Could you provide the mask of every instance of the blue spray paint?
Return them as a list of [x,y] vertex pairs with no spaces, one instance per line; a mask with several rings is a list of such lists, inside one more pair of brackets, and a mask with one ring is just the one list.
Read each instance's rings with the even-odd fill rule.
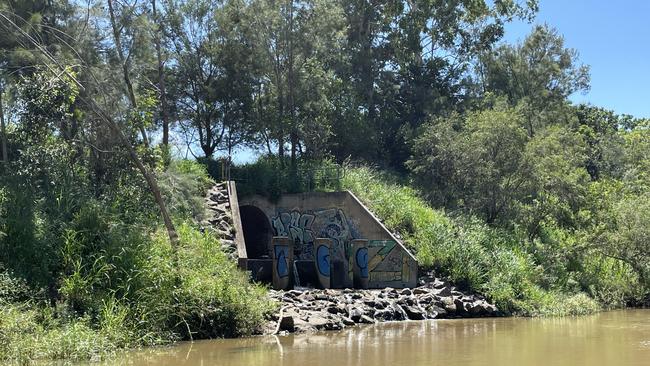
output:
[[317,258],[316,258],[318,270],[321,275],[326,277],[330,277],[330,251],[327,245],[319,245],[317,249]]
[[363,248],[359,248],[356,252],[355,259],[356,259],[356,263],[360,270],[360,277],[363,278],[368,278],[368,249],[364,247]]
[[275,248],[275,255],[277,259],[277,271],[280,278],[283,278],[289,276],[288,255],[289,247],[285,245],[275,245],[274,250]]

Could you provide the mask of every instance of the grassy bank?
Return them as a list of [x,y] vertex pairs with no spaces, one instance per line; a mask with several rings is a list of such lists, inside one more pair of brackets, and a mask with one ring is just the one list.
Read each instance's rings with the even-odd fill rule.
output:
[[[102,359],[120,349],[161,344],[181,340],[241,336],[255,333],[267,313],[274,310],[274,305],[266,296],[266,289],[250,283],[246,274],[238,270],[220,249],[219,241],[209,233],[202,233],[191,218],[201,213],[203,191],[211,182],[201,167],[190,162],[175,162],[169,169],[160,172],[160,181],[175,216],[180,243],[176,250],[171,247],[165,228],[156,220],[146,196],[141,198],[133,186],[118,187],[118,192],[104,199],[75,197],[81,201],[70,204],[72,212],[68,220],[61,219],[61,205],[55,206],[46,199],[39,199],[28,214],[10,209],[21,199],[17,196],[5,195],[1,207],[7,212],[1,228],[0,246],[4,249],[0,265],[0,363],[14,363],[23,364],[43,359],[90,360]],[[8,246],[19,242],[24,243],[21,248]],[[13,188],[8,184],[4,188],[8,190]]]
[[93,262],[97,272],[84,274],[76,273],[63,279],[62,298],[54,301],[45,297],[42,291],[33,291],[23,282],[12,277],[6,271],[2,275],[2,301],[0,305],[0,358],[5,362],[25,363],[41,359],[95,360],[104,358],[119,349],[162,344],[184,339],[196,339],[248,335],[254,333],[268,311],[273,310],[273,305],[266,297],[266,289],[248,283],[248,279],[219,249],[218,241],[208,234],[203,234],[188,224],[180,226],[181,245],[178,255],[178,269],[174,268],[171,248],[162,229],[150,234],[149,240],[138,243],[137,251],[132,252],[126,260],[130,264],[103,263]]
[[643,296],[637,277],[627,264],[585,249],[584,237],[578,232],[570,232],[551,227],[546,228],[546,236],[530,240],[516,231],[489,226],[477,219],[461,214],[453,215],[443,210],[430,207],[417,191],[390,175],[364,167],[348,169],[342,185],[353,192],[392,230],[402,235],[406,244],[414,251],[423,269],[432,269],[439,275],[447,278],[462,288],[483,293],[498,305],[501,310],[511,314],[530,316],[556,316],[589,314],[605,308],[624,307],[630,301]]

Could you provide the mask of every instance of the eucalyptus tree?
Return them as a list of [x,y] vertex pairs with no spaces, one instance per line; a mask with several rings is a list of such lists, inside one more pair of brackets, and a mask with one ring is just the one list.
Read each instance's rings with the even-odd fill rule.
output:
[[211,157],[219,150],[230,150],[247,140],[252,124],[249,120],[252,101],[254,78],[252,71],[256,63],[250,38],[250,33],[243,21],[246,5],[244,1],[235,0],[229,1],[191,0],[187,1],[167,1],[167,9],[170,23],[169,38],[174,84],[169,92],[175,94],[177,116],[181,127],[191,139],[196,138],[201,149],[206,157]]
[[[98,151],[115,156],[120,155],[128,159],[142,176],[157,205],[173,246],[177,247],[178,239],[174,225],[159,188],[155,175],[141,155],[141,150],[134,146],[137,142],[131,132],[139,127],[132,116],[147,117],[128,103],[124,110],[112,106],[123,107],[124,94],[119,90],[114,90],[111,83],[104,83],[113,73],[111,61],[111,45],[115,44],[100,36],[106,32],[103,12],[101,8],[89,6],[86,14],[78,12],[65,19],[72,21],[75,27],[68,29],[55,29],[45,26],[52,33],[51,38],[59,43],[49,44],[44,42],[45,37],[33,32],[33,28],[23,26],[25,18],[15,13],[10,9],[0,11],[0,24],[14,36],[20,45],[31,51],[35,56],[27,68],[37,71],[51,81],[64,80],[76,90],[70,103],[60,105],[69,105],[70,110],[63,111],[66,118],[61,118],[61,122],[78,121],[81,117],[86,123],[85,128],[80,128],[68,143],[73,144],[80,143],[89,146],[91,151]],[[93,144],[92,138],[87,138],[97,127],[101,127],[103,132],[109,132],[113,139],[110,143],[110,150],[106,151]],[[37,85],[44,89],[41,95],[48,96],[48,83],[41,82]],[[112,170],[121,170],[116,165]],[[66,138],[64,130],[60,136]],[[77,22],[78,17],[85,19]],[[92,55],[84,52],[91,50]],[[91,58],[95,63],[88,62]],[[86,38],[90,32],[91,38]],[[41,94],[35,93],[35,98]],[[99,135],[97,130],[94,135]]]
[[345,56],[343,52],[345,23],[344,13],[338,1],[312,0],[285,0],[275,1],[253,0],[250,5],[249,21],[258,31],[255,36],[256,53],[261,61],[256,97],[257,115],[264,119],[260,133],[267,137],[272,135],[281,159],[285,156],[285,144],[289,143],[291,161],[294,168],[299,152],[321,154],[325,148],[324,143],[329,137],[331,121],[334,115],[336,94],[342,82],[335,68]]
[[[23,40],[7,21],[0,22],[0,125],[2,161],[7,161],[8,157],[7,138],[7,120],[5,111],[6,93],[10,90],[17,80],[23,76],[30,75],[36,70],[35,65],[43,61],[43,58],[33,46]],[[0,11],[22,30],[40,39],[42,43],[54,50],[61,49],[56,45],[61,43],[60,36],[61,30],[59,24],[63,18],[70,15],[72,7],[65,2],[52,2],[41,0],[18,1],[14,0],[0,0]]]
[[583,92],[589,90],[589,67],[579,63],[577,50],[565,47],[563,37],[553,28],[546,25],[535,27],[522,43],[517,45],[503,45],[492,51],[482,53],[479,72],[485,91],[507,96],[512,105],[520,104],[525,107],[528,133],[532,137],[536,130],[552,123],[567,123],[571,121],[572,111],[567,108],[567,97],[576,92]]
[[[138,81],[142,84],[149,80],[139,80],[133,75],[143,75],[144,69],[150,68],[153,63],[151,46],[152,35],[149,30],[151,26],[150,19],[147,14],[150,5],[142,0],[117,1],[113,0],[106,0],[106,7],[113,37],[113,48],[122,72],[122,76],[126,94],[132,111],[140,112],[141,106],[136,89],[139,85],[133,85]],[[140,132],[143,144],[148,147],[149,139],[146,130],[147,126],[145,119],[139,118],[139,112],[130,116]]]
[[[431,116],[464,108],[463,104],[471,89],[471,63],[480,51],[489,49],[503,36],[504,23],[515,18],[530,20],[537,10],[537,1],[474,1],[466,0],[444,1],[416,0],[342,0],[349,26],[345,48],[351,63],[344,71],[346,76],[353,84],[356,106],[362,122],[356,122],[365,133],[359,136],[360,141],[352,141],[336,150],[342,159],[359,144],[375,147],[371,157],[400,169],[408,156],[408,143],[414,130]],[[343,130],[333,132],[343,134],[346,126],[338,126]]]

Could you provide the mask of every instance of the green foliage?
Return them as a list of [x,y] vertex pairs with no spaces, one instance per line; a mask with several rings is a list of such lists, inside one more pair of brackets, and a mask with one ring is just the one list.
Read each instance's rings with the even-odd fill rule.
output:
[[0,360],[22,362],[45,358],[88,359],[101,358],[121,348],[158,344],[180,339],[246,335],[254,332],[274,306],[266,296],[266,289],[249,283],[246,275],[235,267],[220,250],[218,240],[208,234],[202,234],[189,221],[201,219],[205,190],[213,184],[202,165],[187,161],[173,161],[167,170],[160,171],[161,187],[178,222],[181,246],[175,254],[157,217],[157,211],[142,183],[131,171],[117,172],[115,181],[103,182],[100,194],[93,194],[91,176],[74,148],[50,135],[39,147],[26,143],[17,160],[11,162],[14,174],[0,178],[0,233],[0,262],[7,271],[0,272],[0,309],[6,316],[0,322]]
[[420,136],[414,140],[414,156],[409,160],[408,165],[423,185],[433,188],[433,195],[438,194],[451,205],[458,204],[472,214],[479,215],[490,223],[504,216],[508,217],[513,208],[514,202],[520,199],[523,192],[519,189],[527,178],[528,170],[524,163],[524,147],[528,140],[521,115],[515,109],[499,106],[493,109],[471,113],[463,117],[455,115],[449,118],[438,119],[423,127]]
[[[480,220],[465,215],[453,216],[441,210],[432,209],[416,191],[403,185],[394,177],[364,167],[349,169],[343,181],[343,187],[352,191],[392,230],[400,234],[409,248],[414,251],[421,267],[431,269],[463,288],[484,293],[506,313],[534,316],[565,315],[578,315],[597,311],[601,306],[592,298],[580,293],[586,291],[607,306],[614,306],[603,301],[602,297],[612,292],[611,286],[619,284],[620,275],[607,271],[597,273],[592,269],[593,278],[589,285],[579,283],[587,274],[579,271],[572,263],[578,246],[572,234],[555,227],[545,229],[546,234],[532,243],[523,235],[487,225]],[[588,253],[581,260],[592,258]],[[626,286],[631,287],[634,283],[627,281]]]
[[[343,167],[329,159],[315,160],[301,159],[298,163],[296,168],[292,167],[288,159],[282,160],[272,156],[261,158],[252,163],[231,167],[230,174],[232,179],[237,181],[237,191],[240,196],[245,196],[256,194],[275,199],[283,193],[292,193],[312,191],[328,191],[340,189],[340,181],[344,174]],[[214,178],[219,181],[219,176]]]
[[17,278],[2,268],[0,266],[0,305],[10,303],[18,302],[27,300],[34,295],[24,279]]
[[[295,0],[280,2],[257,0],[139,2],[133,6],[110,0],[110,7],[69,2],[0,0],[0,10],[16,23],[0,22],[0,108],[9,160],[0,165],[0,359],[21,362],[44,358],[98,359],[116,349],[183,339],[251,334],[274,305],[220,252],[217,240],[191,226],[202,219],[204,192],[214,181],[236,178],[240,195],[259,194],[273,199],[286,192],[351,189],[417,254],[420,264],[466,288],[487,294],[504,312],[528,315],[570,315],[640,303],[649,299],[650,122],[588,106],[573,106],[567,97],[589,87],[588,69],[552,27],[539,25],[520,45],[497,44],[508,20],[533,18],[538,1],[389,1],[378,7],[363,1]],[[173,249],[160,223],[160,210],[136,160],[155,173],[165,202],[179,227],[180,245]],[[173,147],[144,137],[155,136],[161,121],[171,127],[172,141],[182,138],[181,150],[200,148],[206,157],[198,163],[172,159]],[[239,146],[263,147],[269,155],[251,164],[226,169],[211,157],[222,151],[232,154]],[[400,178],[364,168],[345,171],[335,162],[365,160],[400,171]]]
[[527,132],[531,137],[540,130],[550,125],[568,121],[567,105],[566,98],[576,91],[585,91],[589,89],[589,67],[579,63],[577,50],[565,48],[563,37],[553,28],[546,25],[535,27],[520,45],[502,45],[489,52],[479,56],[481,73],[485,90],[498,96],[505,96],[512,106],[518,106],[524,119]]
[[208,174],[205,166],[197,162],[188,160],[173,160],[165,171],[161,172],[158,179],[161,191],[166,199],[167,207],[176,215],[183,217],[193,217],[198,223],[204,218],[205,212],[205,208],[204,197],[207,191],[215,183]]
[[102,357],[120,348],[163,343],[180,339],[249,335],[256,332],[267,314],[275,309],[275,305],[267,297],[265,288],[249,283],[247,275],[239,270],[221,251],[217,240],[208,234],[201,233],[190,224],[182,224],[179,228],[181,246],[178,253],[178,267],[174,267],[173,252],[164,229],[160,228],[149,235],[144,235],[134,227],[115,224],[112,217],[98,207],[92,207],[80,212],[66,234],[63,257],[65,270],[61,278],[60,296],[63,302],[56,308],[44,304],[19,302],[36,295],[27,290],[24,283],[3,272],[0,276],[0,309],[2,313],[0,324],[0,359],[24,362],[31,359],[54,358],[88,359]]
[[64,359],[69,360],[98,360],[117,350],[108,337],[90,327],[88,319],[78,319],[67,321],[52,317],[52,313],[46,310],[34,308],[24,305],[0,305],[0,357],[3,361],[24,364],[43,359],[56,360]]
[[[173,293],[173,312],[170,319],[177,327],[179,333],[185,337],[204,338],[249,335],[255,332],[267,313],[275,309],[273,303],[266,296],[266,288],[249,283],[247,275],[236,268],[236,263],[230,261],[220,249],[217,241],[207,233],[200,233],[189,225],[182,225],[179,229],[182,246],[179,252],[180,269],[179,274],[181,285]],[[167,240],[162,232],[158,235],[158,241]],[[184,331],[191,331],[191,335]]]

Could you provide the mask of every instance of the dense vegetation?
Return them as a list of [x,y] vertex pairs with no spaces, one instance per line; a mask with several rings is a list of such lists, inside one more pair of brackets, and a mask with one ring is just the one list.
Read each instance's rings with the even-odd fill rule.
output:
[[[538,1],[431,0],[90,0],[0,0],[0,299],[0,360],[26,361],[39,358],[94,358],[118,348],[184,339],[250,334],[272,308],[261,287],[253,284],[227,260],[214,236],[200,231],[204,190],[213,183],[206,172],[219,179],[230,174],[240,182],[240,194],[258,193],[276,197],[284,191],[350,189],[359,195],[416,253],[422,265],[464,287],[488,294],[504,311],[528,315],[563,315],[647,303],[650,292],[650,121],[614,113],[595,106],[572,104],[569,96],[589,89],[589,71],[551,26],[537,26],[521,44],[502,44],[504,24],[514,19],[532,20]],[[266,152],[259,162],[229,169],[230,157],[243,147]],[[180,158],[196,157],[203,165]],[[347,175],[338,179],[343,164]]]
[[202,233],[195,223],[203,212],[203,196],[207,185],[212,184],[202,166],[187,161],[173,162],[159,177],[160,186],[174,217],[179,240],[177,246],[172,246],[162,223],[158,221],[154,203],[142,180],[127,168],[107,182],[98,183],[88,172],[87,149],[74,154],[67,143],[50,134],[48,142],[35,145],[20,140],[20,155],[5,166],[12,174],[3,175],[0,206],[3,212],[0,243],[0,359],[23,362],[41,358],[67,358],[78,359],[99,358],[119,348],[158,344],[183,339],[244,335],[254,333],[274,306],[266,297],[264,288],[250,284],[246,275],[240,272],[221,250],[217,239],[208,232]]

